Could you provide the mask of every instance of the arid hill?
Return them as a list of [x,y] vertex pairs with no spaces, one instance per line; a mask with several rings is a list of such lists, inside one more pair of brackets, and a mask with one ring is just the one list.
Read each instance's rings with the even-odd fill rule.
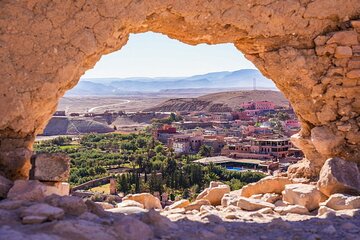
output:
[[43,135],[47,136],[60,135],[72,135],[97,132],[95,133],[107,133],[115,131],[105,123],[103,123],[89,119],[79,119],[64,117],[52,117],[48,124],[44,130]]
[[178,111],[197,111],[220,112],[224,112],[236,110],[242,102],[254,100],[266,100],[274,102],[277,106],[287,106],[288,102],[282,93],[277,91],[273,91],[265,90],[263,91],[257,90],[253,91],[241,91],[223,92],[204,95],[197,98],[182,98],[170,99],[151,108],[144,110],[147,111],[165,112]]

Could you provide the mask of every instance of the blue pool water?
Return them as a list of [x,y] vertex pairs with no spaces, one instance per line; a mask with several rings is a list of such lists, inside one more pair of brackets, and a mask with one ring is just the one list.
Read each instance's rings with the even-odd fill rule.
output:
[[240,167],[226,167],[227,170],[234,171],[241,171],[246,170],[244,168]]

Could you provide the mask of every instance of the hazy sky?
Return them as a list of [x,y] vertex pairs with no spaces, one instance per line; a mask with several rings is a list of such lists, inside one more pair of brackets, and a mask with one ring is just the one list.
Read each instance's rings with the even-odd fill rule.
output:
[[93,69],[87,71],[83,77],[84,78],[119,77],[169,77],[188,76],[210,72],[225,71],[231,71],[250,68],[254,69],[256,67],[251,63],[231,44],[208,45],[204,44],[193,46],[185,44],[161,34],[149,32],[141,34],[132,34],[127,44],[120,50],[110,54],[103,56]]

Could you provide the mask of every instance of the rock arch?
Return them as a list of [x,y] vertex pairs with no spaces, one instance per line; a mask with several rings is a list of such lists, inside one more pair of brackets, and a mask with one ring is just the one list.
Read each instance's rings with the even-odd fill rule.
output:
[[287,1],[273,0],[184,0],[180,1],[162,0],[28,0],[21,1],[2,0],[0,4],[0,77],[1,81],[0,96],[0,172],[11,178],[27,178],[30,158],[34,136],[41,132],[55,110],[59,99],[67,90],[76,85],[80,77],[87,69],[92,68],[102,55],[119,49],[126,44],[129,34],[150,31],[159,32],[188,44],[211,43],[232,43],[268,77],[272,79],[291,102],[302,123],[302,131],[293,137],[294,143],[305,152],[307,160],[288,171],[294,176],[316,176],[325,159],[332,156],[339,156],[360,163],[360,136],[359,129],[360,97],[360,22],[356,21],[360,15],[360,0],[291,0]]

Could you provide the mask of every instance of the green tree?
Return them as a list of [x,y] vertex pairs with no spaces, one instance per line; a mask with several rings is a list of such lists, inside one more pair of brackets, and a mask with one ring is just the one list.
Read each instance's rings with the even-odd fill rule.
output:
[[213,155],[213,148],[210,146],[206,145],[202,145],[199,150],[199,154],[204,157],[209,157]]

